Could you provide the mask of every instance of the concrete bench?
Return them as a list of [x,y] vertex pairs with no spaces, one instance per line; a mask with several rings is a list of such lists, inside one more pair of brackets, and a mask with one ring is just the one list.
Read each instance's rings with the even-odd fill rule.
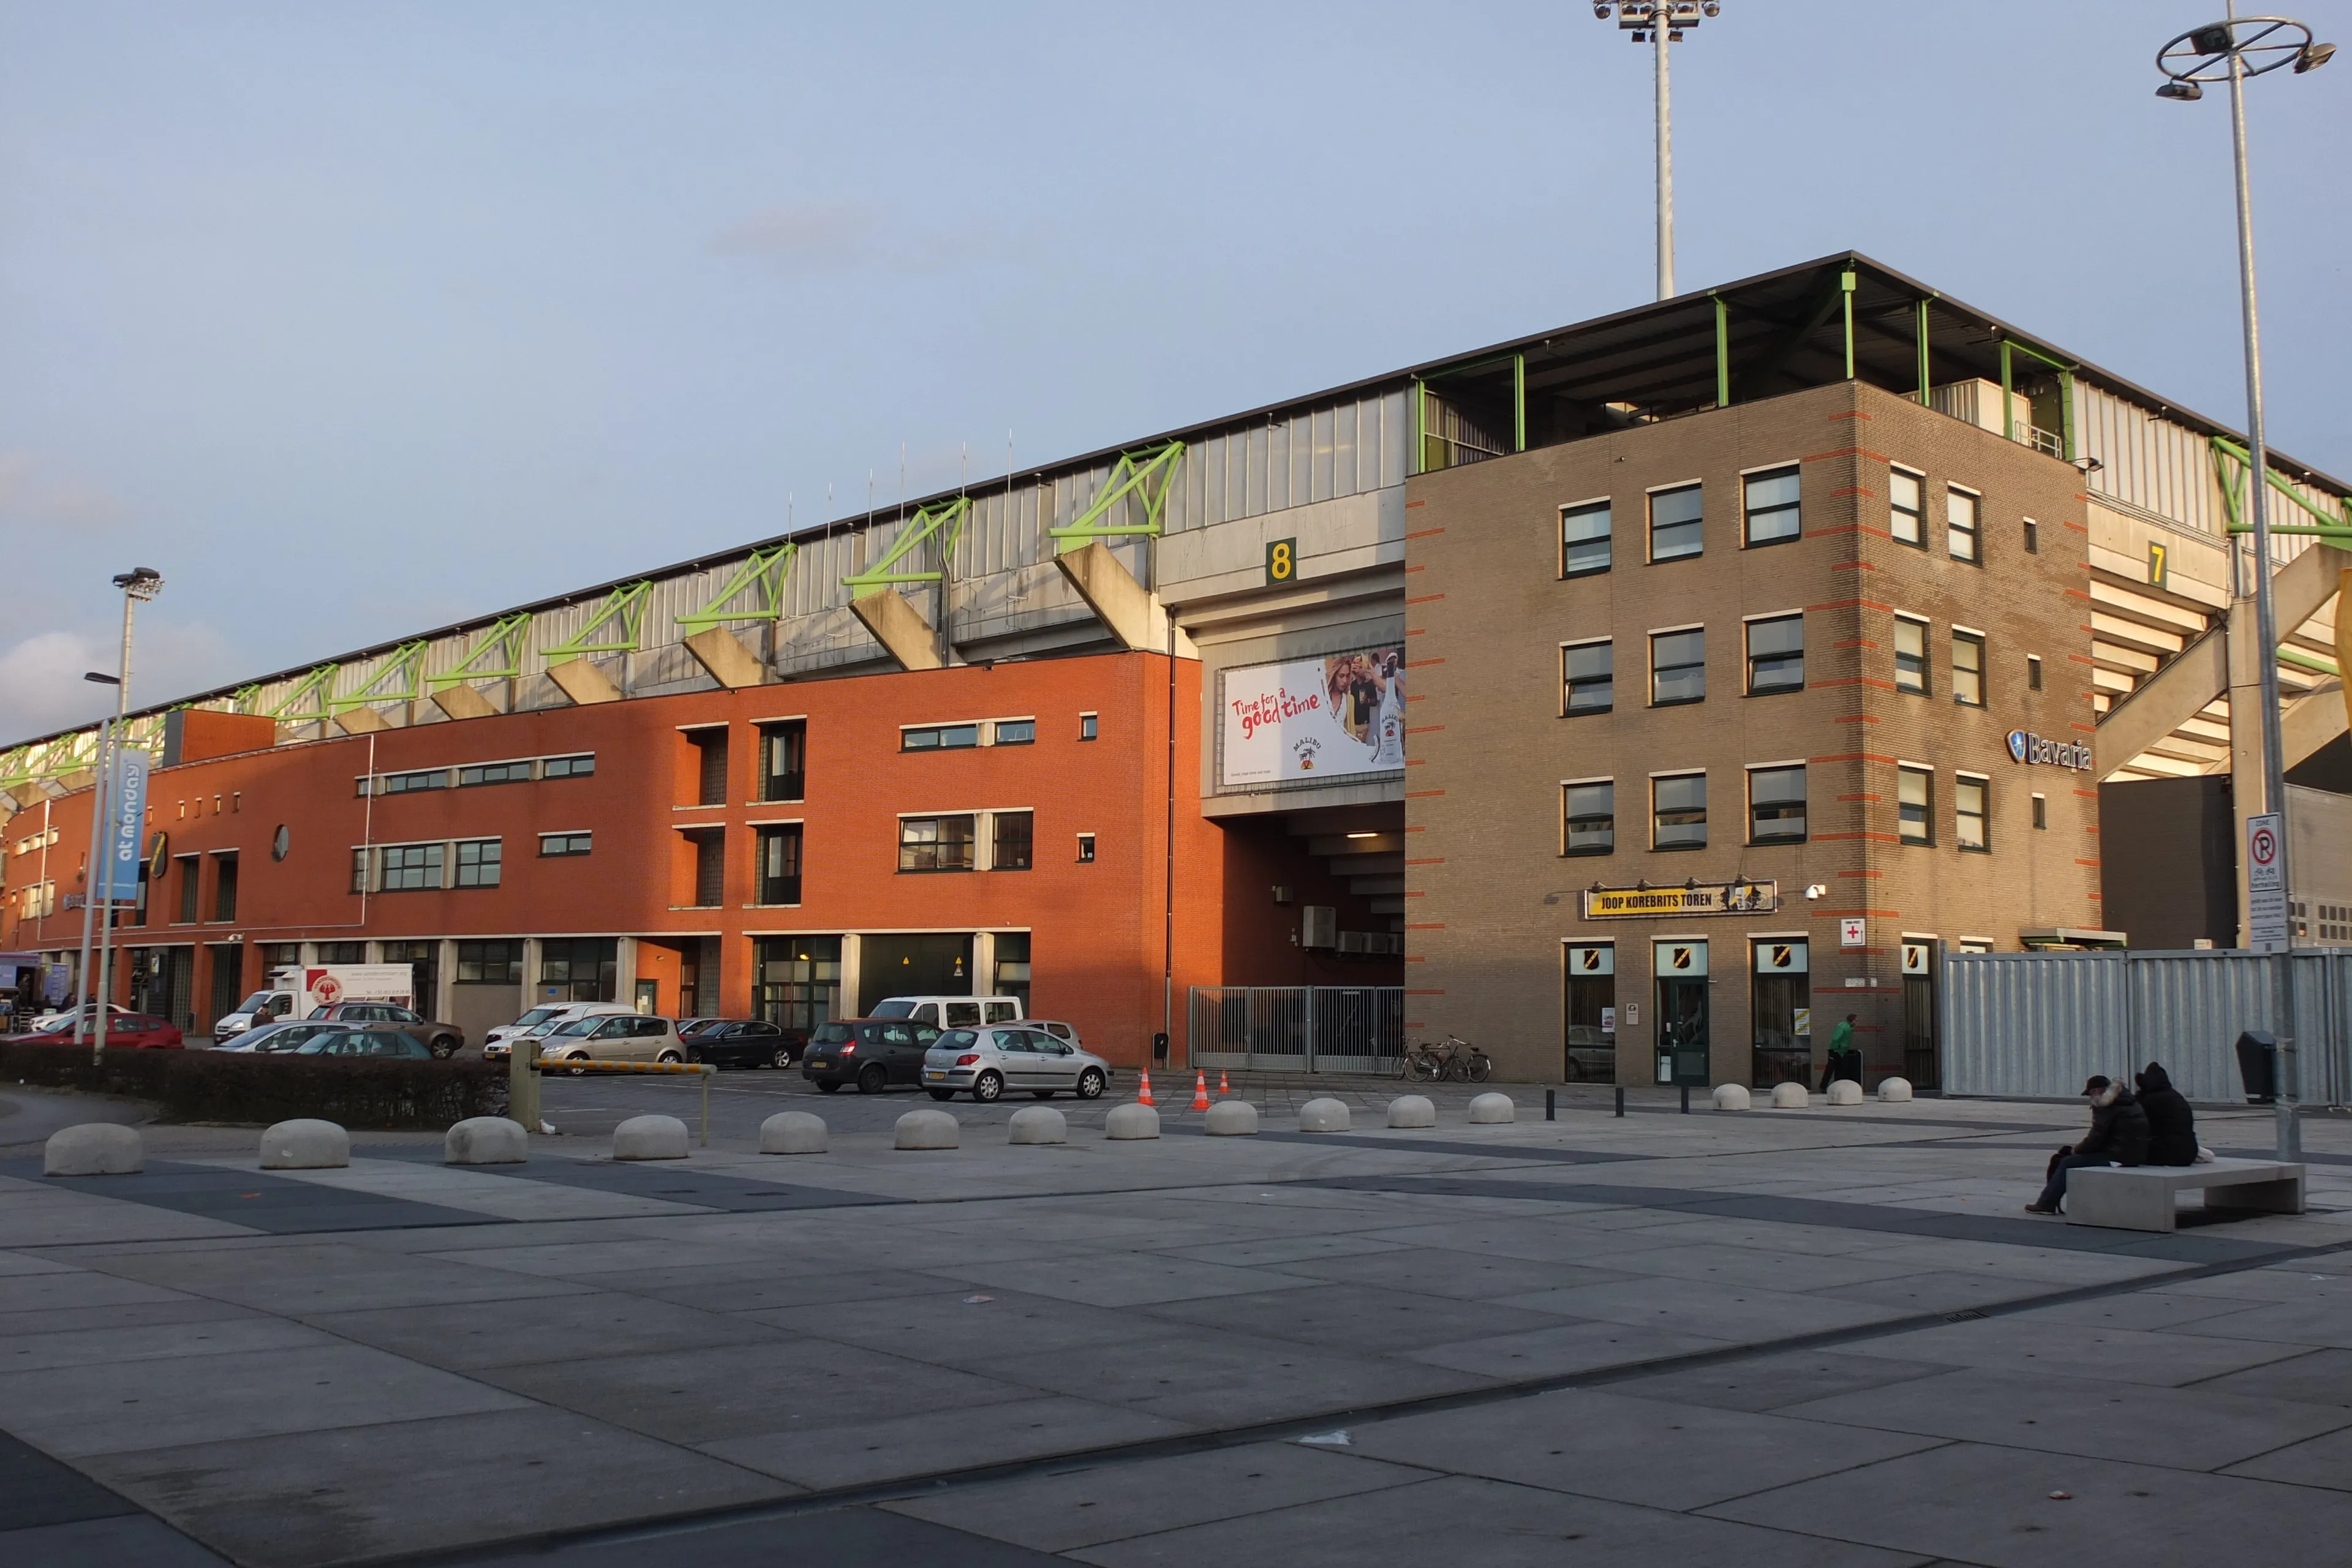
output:
[[2202,1191],[2207,1209],[2291,1214],[2305,1213],[2305,1165],[2267,1161],[2221,1159],[2209,1164],[2183,1166],[2090,1167],[2074,1170],[2069,1175],[2063,1206],[2066,1219],[2071,1224],[2169,1233],[2176,1228],[2176,1195],[2185,1191]]

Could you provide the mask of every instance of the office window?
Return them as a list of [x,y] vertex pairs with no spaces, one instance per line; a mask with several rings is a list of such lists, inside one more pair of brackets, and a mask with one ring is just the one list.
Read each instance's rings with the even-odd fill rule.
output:
[[439,889],[443,884],[445,845],[434,844],[390,847],[382,850],[380,891]]
[[1695,484],[1650,495],[1651,561],[1660,562],[1697,556],[1703,552],[1703,486]]
[[1563,712],[1570,716],[1608,712],[1613,702],[1613,650],[1612,642],[1605,640],[1562,647],[1563,691]]
[[1984,707],[1984,639],[1980,635],[1955,630],[1953,637],[1952,672],[1952,692],[1956,702],[1966,705]]
[[975,817],[971,815],[900,818],[899,871],[906,872],[971,871],[974,867]]
[[2031,796],[2032,810],[2031,816],[2032,827],[2039,830],[2047,829],[2046,796],[2038,793]]
[[1655,778],[1652,781],[1654,824],[1653,847],[1660,850],[1704,847],[1706,842],[1706,781],[1704,773]]
[[760,800],[767,802],[800,801],[804,798],[806,731],[805,721],[793,720],[761,726],[760,730]]
[[593,836],[590,832],[540,834],[540,853],[542,858],[565,858],[589,855],[592,851]]
[[1929,689],[1927,670],[1927,623],[1908,616],[1897,616],[1895,621],[1895,684],[1898,690],[1926,695]]
[[1032,868],[1034,850],[1034,813],[1023,811],[995,813],[992,817],[992,836],[991,868],[996,870],[1027,870]]
[[1090,833],[1076,835],[1076,861],[1082,864],[1094,862],[1096,858],[1096,847],[1097,835]]
[[1561,509],[1561,542],[1560,577],[1567,578],[1606,572],[1611,566],[1612,503],[1604,501]]
[[1563,855],[1604,855],[1613,852],[1613,781],[1605,780],[1563,784]]
[[595,772],[595,759],[593,753],[549,758],[542,763],[542,776],[547,779],[590,776]]
[[1964,851],[1989,851],[1989,781],[1981,777],[1958,773],[1955,784],[1956,841],[1958,848]]
[[1954,559],[1974,563],[1979,559],[1979,546],[1980,499],[1970,492],[1951,487],[1948,491],[1948,532],[1949,554]]
[[389,795],[445,788],[448,783],[447,771],[431,770],[383,775],[378,793],[384,795]]
[[1705,695],[1705,635],[1702,627],[1685,630],[1654,634],[1651,637],[1652,667],[1652,706],[1660,706],[1701,701]]
[[915,752],[973,748],[980,744],[980,726],[976,723],[936,726],[901,730],[902,752]]
[[350,891],[355,894],[369,891],[369,851],[363,849],[353,849]]
[[1899,837],[1904,844],[1932,845],[1932,773],[1926,769],[1905,766],[1898,768],[1898,810]]
[[1801,764],[1748,769],[1751,843],[1759,844],[1804,842],[1807,835],[1806,794],[1806,770]]
[[[194,923],[197,921],[200,904],[201,857],[179,858],[177,864],[180,876],[177,921],[181,923]],[[97,879],[102,888],[109,880],[102,871]],[[100,902],[93,894],[93,903]]]
[[1890,469],[1889,488],[1890,531],[1895,541],[1925,548],[1923,476],[1897,468]]
[[758,828],[755,849],[758,859],[758,884],[754,902],[763,905],[796,905],[802,902],[803,834],[802,824],[784,824]]
[[691,730],[684,737],[696,752],[696,804],[704,806],[727,805],[730,754],[729,730],[723,726]]
[[1801,689],[1804,684],[1803,621],[1801,614],[1747,622],[1748,693],[1757,695]]
[[2027,518],[2022,520],[2022,542],[2024,552],[2031,554],[2039,554],[2039,540],[2038,524],[2034,519]]
[[1035,723],[1034,720],[1001,721],[994,724],[992,740],[995,745],[1019,745],[1034,743],[1035,739]]
[[1083,742],[1091,742],[1097,738],[1098,731],[1097,714],[1091,712],[1080,714],[1079,740]]
[[2042,661],[2040,656],[2027,656],[2029,690],[2039,691],[2043,690],[2043,673]]
[[348,942],[319,942],[316,946],[316,963],[320,964],[353,964],[366,962],[364,942],[352,941]]
[[215,857],[215,885],[214,905],[214,920],[221,921],[232,921],[236,919],[239,879],[239,858],[234,855]]
[[1745,477],[1744,488],[1746,544],[1752,546],[1792,541],[1801,536],[1800,469],[1793,466]]
[[523,979],[523,943],[519,940],[460,941],[457,945],[457,967],[455,977],[457,984],[520,984]]
[[492,888],[499,886],[502,858],[502,845],[499,839],[458,842],[456,846],[457,855],[456,884],[460,888]]
[[467,787],[529,781],[532,768],[528,761],[462,766],[458,771],[458,784],[460,787]]

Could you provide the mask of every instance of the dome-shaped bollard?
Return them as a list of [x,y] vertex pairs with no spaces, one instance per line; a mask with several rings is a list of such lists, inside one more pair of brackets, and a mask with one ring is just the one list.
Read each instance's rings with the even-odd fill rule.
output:
[[1300,1107],[1297,1113],[1299,1131],[1308,1132],[1334,1132],[1349,1131],[1351,1115],[1346,1103],[1334,1098],[1323,1097],[1311,1100]]
[[1063,1112],[1049,1106],[1035,1105],[1015,1110],[1009,1121],[1009,1143],[1015,1145],[1036,1145],[1060,1144],[1067,1142],[1067,1123]]
[[1906,1103],[1912,1100],[1914,1092],[1912,1083],[1906,1079],[1898,1076],[1887,1078],[1882,1081],[1875,1091],[1878,1099],[1885,1103]]
[[1387,1126],[1391,1129],[1412,1129],[1433,1128],[1437,1124],[1436,1111],[1433,1101],[1425,1096],[1406,1095],[1396,1098],[1390,1102],[1387,1111]]
[[787,1155],[827,1152],[829,1146],[828,1128],[821,1117],[804,1111],[783,1111],[770,1116],[762,1121],[760,1131],[760,1152],[764,1154]]
[[1114,1141],[1150,1140],[1160,1138],[1160,1122],[1155,1108],[1136,1103],[1126,1103],[1115,1107],[1107,1114],[1105,1124],[1106,1137]]
[[350,1139],[347,1131],[334,1122],[312,1119],[294,1119],[275,1123],[262,1133],[259,1145],[259,1165],[262,1170],[289,1170],[339,1168],[350,1165]]
[[458,1121],[445,1133],[445,1163],[454,1165],[482,1165],[526,1163],[528,1156],[528,1138],[522,1124],[506,1117],[474,1117]]
[[1492,1091],[1476,1096],[1469,1102],[1466,1120],[1473,1124],[1502,1124],[1516,1121],[1516,1105],[1508,1095]]
[[1203,1121],[1205,1133],[1213,1136],[1249,1136],[1258,1133],[1260,1119],[1257,1108],[1248,1101],[1230,1099],[1213,1103],[1205,1114]]
[[101,1122],[67,1127],[50,1135],[45,1143],[43,1174],[47,1176],[85,1176],[137,1173],[143,1168],[143,1141],[136,1129]]
[[1806,1109],[1811,1103],[1810,1094],[1802,1083],[1784,1082],[1773,1087],[1770,1100],[1771,1107],[1776,1110]]
[[625,1120],[614,1131],[613,1159],[623,1161],[683,1160],[688,1157],[688,1133],[685,1123],[677,1118],[661,1115],[643,1115]]
[[1748,1089],[1737,1083],[1726,1083],[1714,1088],[1711,1100],[1716,1110],[1730,1111],[1745,1111],[1751,1109],[1751,1096]]
[[900,1151],[928,1151],[952,1150],[960,1147],[960,1126],[953,1115],[942,1110],[925,1109],[908,1111],[898,1118],[895,1126],[894,1147]]
[[1850,1107],[1863,1104],[1864,1095],[1862,1086],[1853,1079],[1840,1079],[1832,1081],[1826,1092],[1827,1104],[1833,1107]]

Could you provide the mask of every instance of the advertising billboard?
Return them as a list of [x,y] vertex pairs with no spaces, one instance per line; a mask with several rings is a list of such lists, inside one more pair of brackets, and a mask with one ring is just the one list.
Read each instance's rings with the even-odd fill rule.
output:
[[1218,677],[1221,727],[1217,770],[1218,789],[1239,789],[1312,783],[1402,770],[1403,763],[1404,658],[1402,647],[1387,646],[1298,660],[1228,668]]
[[128,748],[116,752],[113,768],[114,786],[110,797],[110,825],[98,878],[100,899],[118,904],[135,904],[139,899],[142,840],[152,754],[145,751]]

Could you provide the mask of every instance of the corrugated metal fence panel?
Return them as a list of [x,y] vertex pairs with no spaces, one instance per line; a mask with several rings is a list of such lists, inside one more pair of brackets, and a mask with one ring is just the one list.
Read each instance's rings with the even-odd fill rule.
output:
[[2117,954],[1948,954],[1942,975],[1943,1088],[1947,1093],[2060,1097],[2079,1092],[2084,1079],[2094,1072],[2112,1072],[2123,1051],[2124,960]]

